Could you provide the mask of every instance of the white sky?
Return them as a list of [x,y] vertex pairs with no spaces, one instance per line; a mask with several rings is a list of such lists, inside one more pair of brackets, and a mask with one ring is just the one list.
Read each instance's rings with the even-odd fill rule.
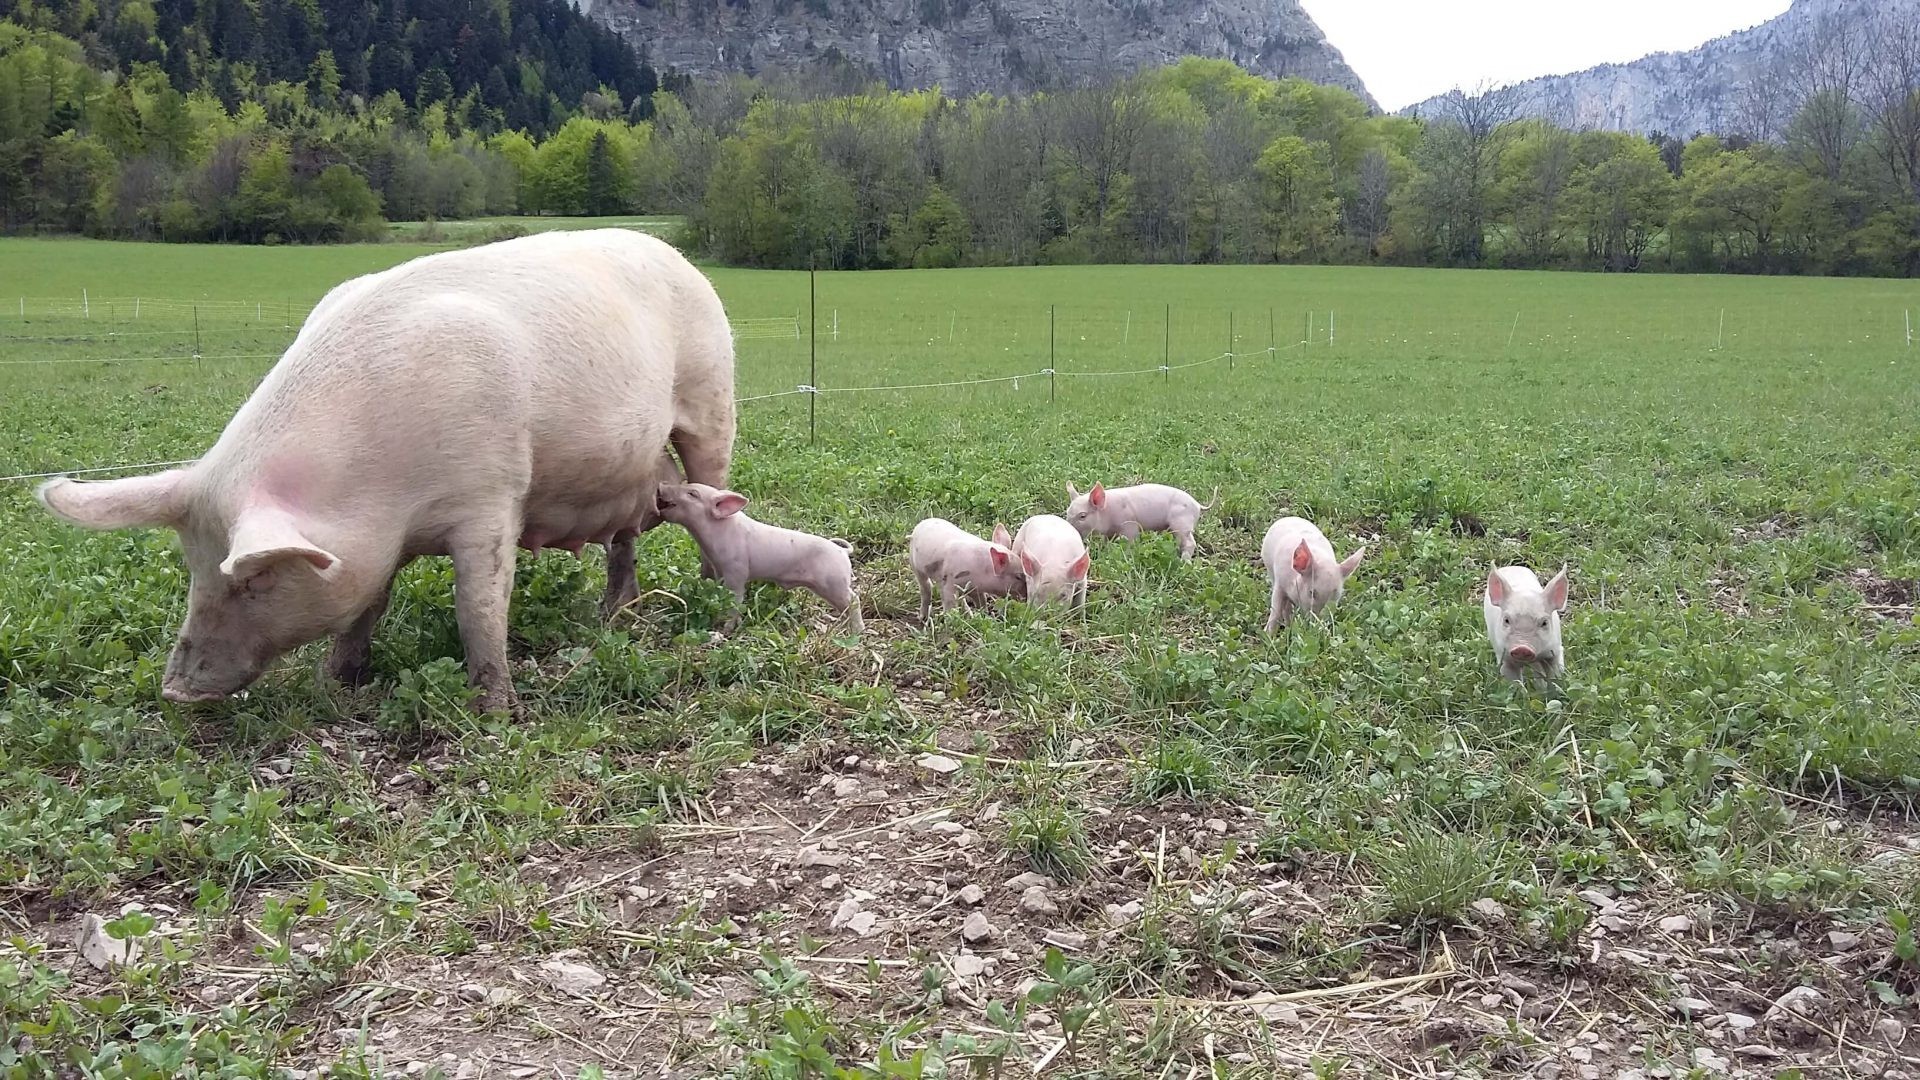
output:
[[1763,22],[1786,11],[1789,0],[1360,0],[1300,0],[1305,8],[1385,109],[1395,110],[1459,86],[1470,87],[1484,80],[1503,83],[1549,74],[1563,74],[1604,63],[1629,61],[1653,52],[1691,49],[1715,37]]

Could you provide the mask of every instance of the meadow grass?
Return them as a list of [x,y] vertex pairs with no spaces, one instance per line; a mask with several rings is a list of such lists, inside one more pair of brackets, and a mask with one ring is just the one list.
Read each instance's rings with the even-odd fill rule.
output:
[[[43,1024],[31,1053],[72,1061],[146,1041],[203,1060],[377,1063],[319,1036],[380,958],[538,958],[570,946],[692,1001],[727,972],[753,975],[714,1024],[658,1051],[740,1075],[804,1075],[809,1045],[849,1067],[920,1049],[950,1062],[1038,1058],[1057,1037],[1080,1075],[1152,1075],[1204,1066],[1197,1033],[1239,1041],[1254,1076],[1306,1052],[1204,1014],[1128,1014],[1133,998],[1324,988],[1384,970],[1429,971],[1483,896],[1514,913],[1490,954],[1505,964],[1639,986],[1660,973],[1601,974],[1580,890],[1598,886],[1784,934],[1863,926],[1874,955],[1848,983],[1868,1011],[1912,991],[1914,874],[1902,847],[1920,774],[1912,580],[1920,576],[1920,389],[1902,312],[1920,301],[1911,283],[1333,269],[1118,267],[819,274],[817,341],[758,335],[739,343],[740,394],[1034,376],[986,385],[783,397],[743,404],[734,480],[761,519],[851,539],[873,631],[859,647],[824,639],[817,601],[757,587],[740,633],[711,642],[726,606],[676,529],[644,539],[640,613],[608,629],[594,619],[598,559],[523,555],[512,628],[526,723],[466,714],[446,564],[432,559],[404,573],[375,645],[376,686],[352,693],[316,682],[314,649],[280,664],[244,701],[187,711],[158,703],[158,677],[184,605],[184,572],[166,534],[80,534],[42,515],[24,482],[0,490],[0,913],[19,928],[0,1024]],[[984,836],[968,873],[1034,868],[1082,891],[1064,920],[1102,926],[1101,903],[1143,899],[1080,965],[1031,956],[1042,1030],[870,968],[872,1000],[847,1011],[848,983],[806,976],[804,949],[768,915],[742,939],[700,895],[641,951],[529,864],[644,854],[726,809],[748,760],[832,773],[845,753],[902,762],[937,746],[963,757],[956,806]],[[0,362],[179,355],[191,329],[173,306],[137,326],[122,312],[9,317],[9,297],[159,297],[208,303],[201,353],[273,354],[292,337],[284,323],[336,282],[423,251],[401,244],[309,249],[176,248],[79,241],[0,241]],[[1169,538],[1094,546],[1094,590],[1084,617],[1007,606],[918,626],[903,541],[918,519],[940,514],[978,531],[1065,506],[1064,485],[1151,479],[1222,497],[1200,526],[1200,559],[1182,565]],[[270,359],[0,365],[0,475],[190,457],[209,445]],[[1477,592],[1492,562],[1573,568],[1567,680],[1546,693],[1500,683],[1481,628]],[[1259,537],[1287,512],[1319,521],[1339,551],[1370,551],[1332,618],[1266,639]],[[29,930],[130,900],[172,905],[167,954],[100,985],[64,976]],[[734,319],[808,318],[807,274],[710,270]],[[1312,914],[1267,927],[1253,909],[1185,899],[1278,872],[1319,894]],[[191,996],[214,958],[240,954],[266,981],[226,1013]],[[1808,963],[1769,977],[1784,984],[1839,976]],[[886,948],[918,979],[927,943]],[[291,946],[301,921],[327,929],[316,952]],[[607,1066],[554,1038],[553,1061]],[[1490,1035],[1460,1053],[1510,1053]]]

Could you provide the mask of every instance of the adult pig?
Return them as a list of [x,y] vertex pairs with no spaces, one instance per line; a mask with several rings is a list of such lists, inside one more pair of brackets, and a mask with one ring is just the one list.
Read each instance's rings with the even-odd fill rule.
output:
[[666,243],[625,229],[542,234],[423,258],[339,285],[316,306],[293,343],[202,459],[185,468],[106,482],[50,481],[39,499],[56,516],[94,530],[163,525],[178,531],[191,578],[188,613],[165,673],[162,696],[177,703],[219,699],[249,685],[279,655],[325,635],[336,638],[327,670],[349,682],[365,679],[371,635],[398,569],[416,556],[451,555],[456,579],[456,612],[469,672],[483,710],[515,704],[505,645],[516,547],[619,545],[648,523],[662,447],[672,443],[689,479],[724,485],[734,436],[732,337],[720,301],[708,280]]

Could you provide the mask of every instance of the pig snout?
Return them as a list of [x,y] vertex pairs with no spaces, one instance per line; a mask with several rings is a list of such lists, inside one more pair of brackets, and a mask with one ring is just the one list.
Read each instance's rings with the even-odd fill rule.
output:
[[1523,644],[1515,644],[1509,650],[1509,657],[1516,663],[1530,663],[1538,659],[1538,654],[1533,647]]
[[247,687],[261,674],[270,658],[212,649],[182,637],[171,654],[163,679],[161,697],[170,702],[188,704],[222,700]]

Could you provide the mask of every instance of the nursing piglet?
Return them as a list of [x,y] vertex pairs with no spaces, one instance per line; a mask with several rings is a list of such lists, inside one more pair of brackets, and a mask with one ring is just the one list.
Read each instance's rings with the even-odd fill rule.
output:
[[686,527],[719,577],[740,601],[744,601],[747,582],[766,579],[786,588],[804,588],[823,598],[858,634],[864,626],[854,589],[849,543],[757,522],[743,512],[749,500],[743,495],[697,483],[659,486],[656,496],[657,508],[662,519]]
[[[1136,541],[1142,531],[1173,533],[1178,543],[1180,558],[1190,560],[1195,550],[1194,530],[1201,513],[1212,508],[1213,503],[1201,504],[1189,493],[1179,488],[1160,484],[1145,484],[1109,489],[1097,482],[1089,492],[1081,493],[1069,482],[1066,487],[1070,497],[1066,518],[1082,536],[1098,535]],[[1217,501],[1217,488],[1213,497]]]
[[1343,560],[1338,560],[1330,543],[1318,527],[1300,517],[1288,517],[1275,521],[1263,540],[1262,557],[1272,582],[1271,607],[1265,628],[1268,634],[1289,623],[1296,608],[1316,616],[1337,602],[1343,593],[1345,581],[1359,566],[1366,551],[1362,547]]
[[909,559],[921,591],[920,619],[924,622],[930,617],[933,583],[939,583],[943,612],[951,610],[960,593],[1006,596],[1025,596],[1025,580],[1012,553],[1012,541],[1003,525],[996,525],[991,543],[976,537],[943,518],[929,518],[919,523],[909,537]]
[[1561,617],[1567,609],[1569,582],[1565,567],[1543,587],[1534,572],[1525,566],[1494,568],[1489,575],[1483,609],[1488,635],[1505,678],[1522,682],[1530,670],[1554,680],[1565,673],[1565,657],[1561,632]]
[[1090,568],[1090,558],[1080,533],[1064,519],[1055,515],[1035,515],[1023,524],[1014,539],[1012,551],[1025,577],[1028,598],[1035,605],[1064,599],[1071,605],[1084,605]]

